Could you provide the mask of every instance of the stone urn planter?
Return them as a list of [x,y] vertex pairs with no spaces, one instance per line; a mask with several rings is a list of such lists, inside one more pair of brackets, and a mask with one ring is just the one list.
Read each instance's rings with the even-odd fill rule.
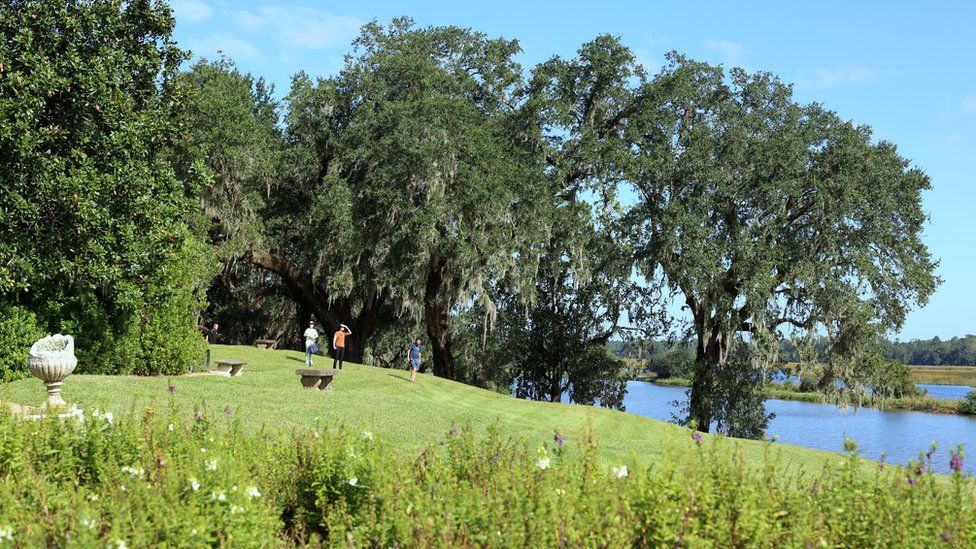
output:
[[77,359],[74,354],[74,344],[72,336],[68,335],[57,334],[40,339],[32,345],[29,354],[28,365],[32,374],[44,382],[48,392],[48,407],[63,407],[67,404],[61,397],[61,387],[65,378],[72,373],[77,364]]

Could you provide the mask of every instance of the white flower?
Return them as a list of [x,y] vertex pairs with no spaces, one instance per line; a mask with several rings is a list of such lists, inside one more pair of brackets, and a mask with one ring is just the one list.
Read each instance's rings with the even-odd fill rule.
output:
[[[106,420],[107,423],[111,424],[113,423],[114,415],[110,412],[105,412],[102,417]],[[122,543],[124,546],[124,540]]]
[[252,486],[248,488],[247,493],[249,497],[253,498],[257,498],[261,496],[261,494],[258,490],[256,486]]
[[137,468],[129,466],[125,466],[127,467],[122,467],[122,471],[128,473],[134,477],[139,477],[144,476],[145,472],[143,468]]
[[194,536],[198,534],[198,530],[195,528],[191,530],[191,535],[195,535]]
[[190,480],[190,484],[193,491],[198,491],[200,487],[200,485],[197,480],[197,479],[191,477],[189,480]]
[[362,436],[363,440],[369,441],[373,441],[374,440],[374,436],[372,432],[368,431],[363,431]]
[[206,451],[206,448],[201,447],[203,448],[200,449],[201,453],[206,453],[207,449]]
[[8,527],[0,527],[0,542],[4,541],[13,542],[13,529]]
[[212,471],[216,471],[217,469],[217,459],[213,459],[208,462],[206,466],[207,470]]
[[350,486],[356,486],[358,483],[358,478],[354,476],[350,478],[347,481]]
[[612,468],[612,472],[615,477],[619,479],[626,477],[630,474],[626,465],[620,465],[622,466]]
[[171,431],[175,430],[174,429],[173,423],[168,425],[168,430]]
[[238,487],[237,485],[233,485],[231,489],[232,492],[236,492],[238,491]]
[[126,488],[124,484],[122,485],[120,485],[121,491],[125,492],[126,490]]
[[212,491],[211,497],[215,500],[220,501],[225,501],[226,497],[225,493],[221,492],[219,493],[215,491]]
[[99,497],[97,494],[90,494],[88,497],[89,500],[95,502],[93,501],[98,501]]
[[90,529],[95,529],[97,525],[96,521],[92,519],[82,518],[80,522],[82,525]]
[[117,539],[116,544],[117,549],[127,549],[127,545],[125,541],[123,540],[118,540]]
[[550,461],[549,457],[544,456],[537,460],[536,465],[540,470],[548,469],[550,465]]
[[566,491],[560,488],[556,488],[558,489],[555,489],[555,493],[557,496],[561,496],[565,495]]
[[92,413],[93,417],[100,419],[104,419],[107,423],[111,424],[113,422],[114,416],[111,412],[106,412],[102,413],[99,409],[95,409]]
[[242,511],[244,509],[241,507],[233,504],[230,510],[230,513],[235,514]]

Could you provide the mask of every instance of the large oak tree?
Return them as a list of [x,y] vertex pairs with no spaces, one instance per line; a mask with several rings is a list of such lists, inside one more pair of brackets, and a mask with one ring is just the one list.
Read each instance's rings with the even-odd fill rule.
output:
[[901,157],[892,143],[872,141],[870,128],[853,125],[817,104],[800,105],[792,97],[791,89],[769,74],[725,70],[672,55],[671,62],[648,88],[658,108],[643,110],[642,134],[634,136],[642,160],[632,179],[640,200],[632,212],[645,273],[651,279],[662,277],[679,293],[691,317],[697,345],[689,408],[691,421],[706,430],[714,419],[716,375],[727,362],[735,343],[763,339],[782,327],[825,331],[849,350],[855,335],[900,327],[910,306],[923,303],[937,285],[934,262],[921,238],[926,218],[920,194],[931,186],[928,176]]

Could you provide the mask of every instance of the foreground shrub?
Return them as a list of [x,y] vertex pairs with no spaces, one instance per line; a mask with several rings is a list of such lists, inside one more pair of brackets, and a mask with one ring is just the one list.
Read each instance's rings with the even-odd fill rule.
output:
[[467,429],[452,429],[439,444],[414,455],[404,455],[367,431],[327,427],[284,437],[267,433],[246,434],[233,421],[178,417],[178,412],[147,409],[139,420],[121,420],[93,410],[83,419],[26,421],[0,416],[0,535],[0,540],[23,546],[279,546],[301,544],[339,546],[582,546],[619,547],[664,545],[790,547],[823,546],[976,546],[976,497],[972,480],[958,474],[952,479],[929,474],[924,455],[912,468],[879,467],[852,454],[846,464],[828,466],[818,475],[799,473],[780,461],[772,444],[763,463],[748,463],[726,444],[691,439],[660,463],[641,468],[623,462],[608,468],[599,462],[593,442],[560,437],[530,445],[493,432],[478,438]]

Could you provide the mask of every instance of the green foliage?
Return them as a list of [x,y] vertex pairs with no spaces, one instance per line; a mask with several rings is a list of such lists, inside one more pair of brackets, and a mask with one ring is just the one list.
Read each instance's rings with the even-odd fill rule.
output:
[[171,42],[173,19],[165,3],[104,1],[82,3],[36,0],[0,4],[0,67],[0,150],[0,247],[0,303],[16,303],[34,312],[41,324],[53,330],[75,335],[81,371],[134,372],[185,371],[194,352],[188,344],[203,300],[200,288],[206,272],[195,228],[190,226],[197,187],[175,175],[168,154],[177,131],[173,108],[181,99],[173,79],[185,54]]
[[714,376],[740,333],[774,332],[782,325],[809,332],[824,331],[842,358],[839,375],[846,374],[867,333],[899,328],[911,306],[925,303],[938,284],[934,262],[921,237],[926,218],[920,194],[931,186],[928,176],[900,156],[892,143],[872,142],[871,129],[848,122],[817,104],[801,105],[794,101],[791,88],[770,74],[715,67],[671,54],[670,63],[645,89],[659,109],[644,110],[635,124],[643,129],[634,145],[643,153],[632,178],[641,200],[631,213],[643,270],[649,280],[663,279],[681,297],[690,314],[699,349],[692,388],[690,413],[702,425],[710,424]]
[[22,307],[0,304],[0,381],[11,381],[28,376],[27,362],[30,346],[36,341],[48,334],[38,325],[36,317],[32,312]]
[[960,405],[958,410],[962,413],[972,415],[976,415],[976,390],[968,392],[964,401]]
[[972,480],[959,474],[948,480],[932,474],[924,456],[911,469],[867,467],[855,454],[813,476],[798,474],[770,443],[760,466],[754,467],[709,436],[698,444],[689,437],[658,463],[644,467],[625,461],[608,467],[596,461],[596,442],[585,434],[560,433],[540,445],[501,435],[496,429],[478,438],[466,428],[453,428],[435,444],[415,454],[401,452],[373,433],[332,427],[312,427],[290,436],[245,434],[235,424],[201,414],[194,419],[164,408],[146,408],[141,419],[120,420],[92,410],[83,421],[16,421],[0,410],[0,531],[22,546],[105,545],[150,546],[187,543],[201,545],[453,546],[595,546],[608,547],[686,545],[780,547],[829,546],[932,546],[948,541],[958,547],[976,544],[976,497]]

